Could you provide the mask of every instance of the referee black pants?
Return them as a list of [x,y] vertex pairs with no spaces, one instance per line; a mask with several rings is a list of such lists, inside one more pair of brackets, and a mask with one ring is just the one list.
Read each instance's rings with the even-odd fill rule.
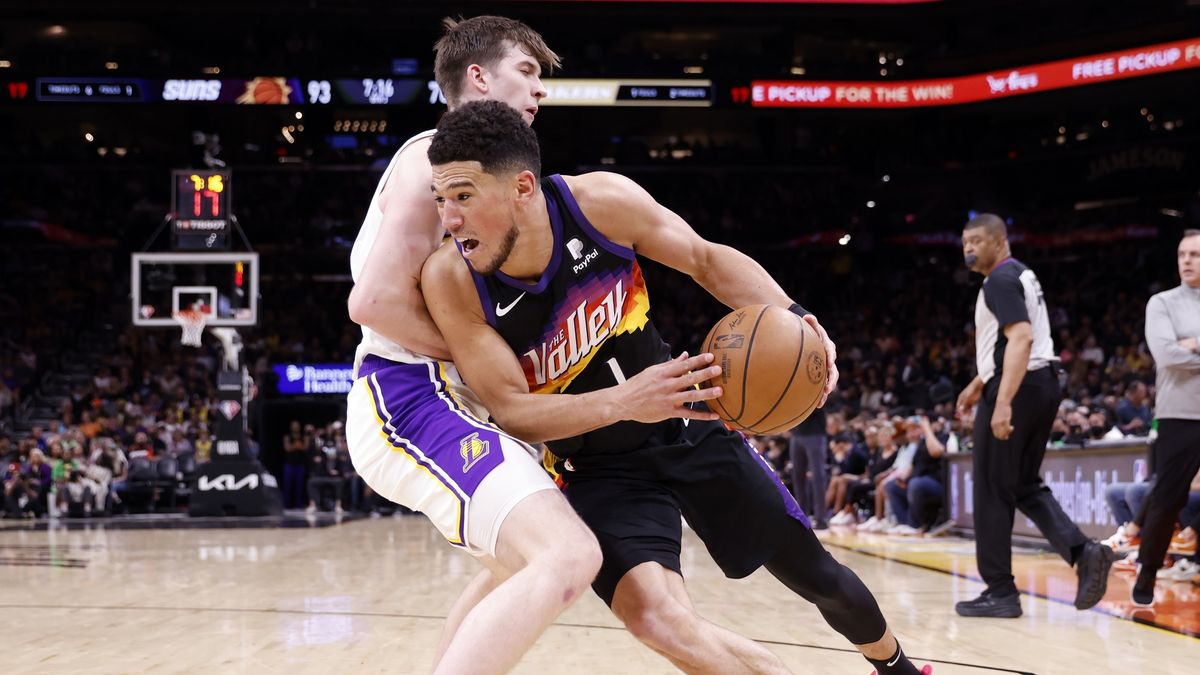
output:
[[980,573],[991,595],[1006,596],[1018,593],[1011,570],[1011,542],[1015,511],[1019,510],[1033,521],[1059,555],[1070,564],[1074,563],[1072,549],[1085,543],[1089,540],[1070,519],[1041,479],[1039,472],[1058,407],[1062,398],[1058,381],[1051,366],[1027,372],[1013,400],[1012,433],[1006,441],[998,440],[992,433],[990,424],[1001,377],[998,373],[986,384],[977,409],[973,433],[973,500],[977,561]]
[[1154,449],[1157,478],[1146,499],[1138,560],[1142,565],[1142,573],[1151,583],[1167,552],[1176,519],[1187,500],[1190,483],[1200,469],[1200,420],[1158,419],[1158,434]]

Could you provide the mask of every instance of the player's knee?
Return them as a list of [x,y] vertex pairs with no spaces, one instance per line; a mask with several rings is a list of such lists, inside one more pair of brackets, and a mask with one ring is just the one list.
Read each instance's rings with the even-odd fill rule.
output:
[[687,647],[685,636],[690,632],[688,626],[698,618],[693,611],[669,596],[629,609],[622,618],[628,631],[638,640],[655,650],[671,654],[676,653]]
[[585,590],[595,579],[601,567],[603,559],[599,545],[594,535],[589,531],[585,531],[585,535],[576,538],[572,545],[565,564],[572,570],[572,578]]
[[602,563],[602,556],[599,545],[595,537],[588,529],[580,527],[577,532],[561,537],[547,553],[545,557],[557,577],[563,579],[576,597],[588,588],[598,573]]

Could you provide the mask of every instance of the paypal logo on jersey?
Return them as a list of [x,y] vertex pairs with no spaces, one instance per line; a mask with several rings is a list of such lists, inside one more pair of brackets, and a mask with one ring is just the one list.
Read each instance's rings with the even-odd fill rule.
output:
[[579,261],[582,257],[582,261],[572,267],[573,273],[577,275],[583,270],[586,269],[591,260],[598,256],[598,250],[594,247],[585,256],[582,252],[583,244],[579,238],[573,238],[567,243],[566,248],[574,260]]

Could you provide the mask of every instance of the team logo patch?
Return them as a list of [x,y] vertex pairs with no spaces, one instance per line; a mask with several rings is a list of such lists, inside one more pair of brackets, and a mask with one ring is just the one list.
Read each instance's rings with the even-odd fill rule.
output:
[[738,349],[743,347],[745,336],[741,334],[728,334],[724,335],[717,335],[712,344],[714,349]]
[[460,453],[464,460],[463,471],[465,473],[469,471],[477,462],[488,454],[490,450],[490,445],[489,441],[480,439],[477,432],[460,440]]
[[241,411],[241,405],[239,402],[231,400],[221,401],[218,408],[222,414],[227,418],[225,419],[232,421],[237,414]]

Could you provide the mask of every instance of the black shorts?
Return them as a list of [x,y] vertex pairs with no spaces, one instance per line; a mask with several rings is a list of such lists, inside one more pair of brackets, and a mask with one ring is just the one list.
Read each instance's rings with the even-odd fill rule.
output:
[[625,454],[572,457],[563,476],[566,498],[599,540],[604,560],[592,589],[610,605],[618,582],[630,569],[644,562],[656,562],[680,574],[681,513],[728,578],[740,578],[749,575],[772,557],[781,537],[794,529],[796,520],[809,527],[808,518],[768,464],[740,435],[715,422],[670,420],[660,425],[643,447]]

